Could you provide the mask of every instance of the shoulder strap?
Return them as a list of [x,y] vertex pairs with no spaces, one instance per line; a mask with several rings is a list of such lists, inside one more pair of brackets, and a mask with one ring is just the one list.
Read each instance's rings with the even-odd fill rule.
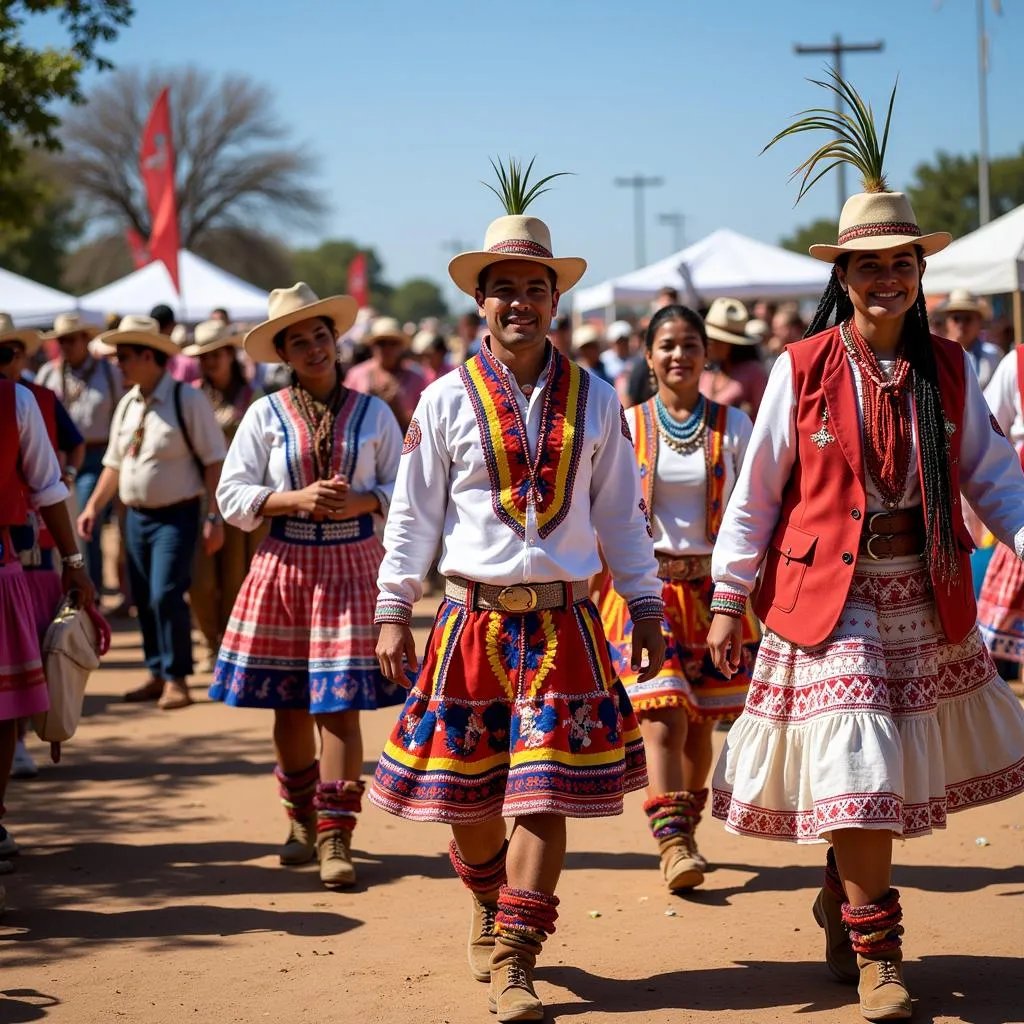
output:
[[654,400],[651,399],[635,408],[635,417],[636,435],[633,440],[641,478],[641,484],[649,515],[653,517],[654,494],[659,445],[659,437],[655,419]]
[[706,537],[709,542],[714,543],[720,530],[724,514],[726,477],[723,454],[727,425],[729,407],[709,401],[705,439],[706,483]]
[[200,479],[205,481],[205,467],[199,457],[192,442],[182,408],[181,394],[182,384],[179,380],[174,383],[174,402],[175,412],[184,441],[199,472]]

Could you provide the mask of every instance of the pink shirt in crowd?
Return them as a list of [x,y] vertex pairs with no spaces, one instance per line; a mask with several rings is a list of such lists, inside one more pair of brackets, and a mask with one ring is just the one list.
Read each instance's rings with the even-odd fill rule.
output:
[[759,361],[749,361],[736,364],[730,368],[728,378],[717,377],[717,386],[715,371],[706,370],[701,374],[700,390],[703,395],[720,404],[741,407],[754,419],[757,413],[767,385],[768,373]]

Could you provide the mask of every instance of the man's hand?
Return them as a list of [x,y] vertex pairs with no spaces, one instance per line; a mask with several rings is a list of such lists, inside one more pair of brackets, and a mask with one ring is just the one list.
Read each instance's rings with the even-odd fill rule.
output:
[[405,666],[414,671],[418,670],[415,643],[411,628],[407,624],[395,623],[384,623],[381,627],[376,648],[376,654],[381,671],[387,679],[406,688],[410,683],[405,673]]
[[204,522],[202,534],[204,551],[207,556],[212,556],[218,552],[223,546],[225,541],[225,531],[223,523],[208,520]]
[[89,608],[94,604],[96,596],[95,587],[84,568],[73,568],[65,566],[62,571],[62,591],[66,596],[73,591],[78,592],[80,607]]
[[96,520],[96,513],[90,501],[88,502],[76,521],[76,527],[79,535],[84,541],[92,541]]
[[[661,620],[652,618],[639,620],[633,624],[632,641],[631,669],[638,674],[637,682],[643,682],[655,677],[662,667],[665,659],[666,645]],[[648,665],[641,671],[643,651],[647,653]]]
[[728,679],[732,678],[740,668],[741,660],[741,647],[743,619],[717,612],[713,618],[707,637],[707,645],[716,669]]

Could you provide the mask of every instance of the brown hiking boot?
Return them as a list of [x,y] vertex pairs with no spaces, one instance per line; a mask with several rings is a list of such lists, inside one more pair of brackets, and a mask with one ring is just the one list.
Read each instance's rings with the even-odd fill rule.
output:
[[282,865],[293,866],[307,863],[317,855],[317,819],[315,814],[307,817],[289,819],[289,834],[279,853],[279,860]]
[[692,835],[681,834],[659,842],[661,854],[661,869],[668,889],[673,892],[692,889],[703,883],[704,875],[695,842]]
[[861,1014],[869,1021],[882,1021],[908,1019],[912,1016],[912,1005],[910,996],[903,979],[901,953],[897,951],[884,958],[870,959],[857,955],[857,963],[860,974],[858,988]]
[[189,691],[187,681],[183,679],[169,679],[164,684],[161,695],[158,701],[158,707],[162,710],[175,710],[190,706],[194,703]]
[[533,1021],[543,1020],[545,1015],[544,1006],[534,990],[533,973],[536,961],[536,954],[519,945],[512,945],[501,939],[497,939],[490,965],[490,990],[488,1003],[490,1011],[496,1014],[499,1022]]
[[860,976],[856,956],[851,945],[848,929],[842,917],[842,902],[823,887],[820,891],[813,905],[812,911],[815,920],[824,931],[826,940],[825,957],[827,966],[838,980],[849,983],[856,982]]
[[356,881],[356,872],[351,856],[351,832],[347,830],[333,829],[318,834],[316,841],[319,859],[321,881],[327,888],[341,888],[353,886]]
[[482,894],[471,893],[472,912],[468,944],[468,956],[471,973],[477,981],[488,982],[491,977],[491,959],[495,945],[495,920],[497,912],[498,890],[492,893]]

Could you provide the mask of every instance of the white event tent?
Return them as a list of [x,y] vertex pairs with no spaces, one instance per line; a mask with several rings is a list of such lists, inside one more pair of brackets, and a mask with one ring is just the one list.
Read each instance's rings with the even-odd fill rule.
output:
[[206,319],[214,308],[224,307],[234,322],[261,321],[266,318],[268,293],[182,248],[179,254],[179,274],[181,294],[176,293],[168,271],[162,262],[153,262],[121,279],[83,296],[79,301],[84,307],[122,314],[147,315],[156,304],[167,304],[181,322],[197,322]]
[[964,288],[977,294],[987,295],[1011,293],[1024,289],[1024,204],[995,220],[956,240],[945,250],[929,258],[924,283],[926,292],[932,294],[945,294],[955,288]]
[[675,254],[648,266],[576,292],[573,302],[574,311],[579,314],[600,310],[612,310],[616,303],[637,303],[651,300],[662,287],[670,286],[678,289],[684,300],[692,303],[707,302],[716,297],[727,296],[743,300],[766,299],[796,299],[819,295],[828,281],[831,266],[806,256],[755,240],[728,229],[721,229]]
[[0,268],[0,311],[8,313],[18,327],[34,327],[49,326],[57,315],[84,307],[89,308],[87,303],[61,291],[42,285]]

